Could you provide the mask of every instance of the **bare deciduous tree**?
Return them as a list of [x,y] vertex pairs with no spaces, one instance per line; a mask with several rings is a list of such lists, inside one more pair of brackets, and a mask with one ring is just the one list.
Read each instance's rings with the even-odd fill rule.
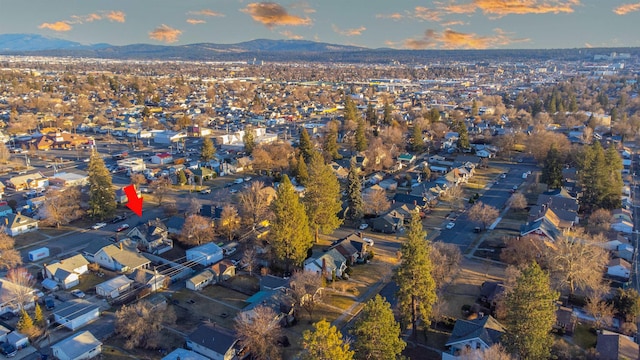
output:
[[486,229],[487,225],[492,223],[498,218],[499,214],[498,210],[494,207],[483,203],[480,201],[476,203],[469,209],[468,214],[469,219],[472,221],[481,223],[483,229]]
[[4,226],[0,226],[0,268],[5,269],[11,269],[18,266],[22,264],[22,258],[19,252],[14,248],[15,242],[13,238],[7,234],[6,234]]
[[195,197],[191,197],[189,200],[186,212],[187,215],[199,214],[200,213],[201,205],[200,201]]
[[501,260],[509,264],[519,268],[523,268],[529,265],[533,261],[538,262],[544,269],[546,266],[546,258],[547,246],[540,237],[532,235],[527,235],[523,237],[509,237],[503,238],[505,246],[500,255]]
[[463,192],[462,186],[457,185],[455,186],[449,187],[446,192],[446,197],[450,204],[451,209],[457,210],[461,208],[464,200],[463,197]]
[[213,240],[214,234],[213,224],[211,220],[199,215],[191,215],[186,218],[180,236],[180,241],[185,244],[192,245],[200,245],[206,242]]
[[507,203],[509,207],[515,210],[522,210],[526,208],[527,206],[527,200],[523,193],[517,192],[512,194]]
[[250,246],[245,249],[245,250],[242,257],[241,262],[246,270],[250,273],[250,277],[255,269],[257,262],[257,253],[254,246]]
[[490,347],[486,349],[472,349],[468,348],[464,349],[459,359],[464,360],[511,360],[515,359],[500,345],[498,344]]
[[15,285],[7,288],[3,295],[2,301],[16,305],[20,310],[24,310],[24,305],[33,301],[34,286],[36,282],[36,280],[32,274],[24,267],[17,267],[9,270],[5,278],[10,282]]
[[589,216],[588,220],[587,229],[592,233],[600,233],[605,232],[609,230],[611,225],[612,216],[610,211],[606,209],[597,209]]
[[223,207],[220,217],[220,230],[230,241],[234,236],[240,227],[240,218],[237,209],[232,205],[228,204]]
[[161,345],[161,331],[165,324],[168,325],[175,323],[176,317],[174,311],[166,305],[164,309],[162,308],[154,307],[146,301],[142,301],[129,305],[125,305],[115,313],[115,332],[125,339],[125,348],[130,349],[135,348],[152,349]]
[[306,311],[309,316],[309,322],[312,321],[313,312],[322,301],[323,293],[323,281],[322,274],[314,272],[301,270],[294,273],[291,278],[291,293],[295,302],[295,306]]
[[429,254],[431,258],[431,262],[438,265],[437,266],[433,266],[432,275],[436,283],[436,289],[440,289],[444,284],[447,278],[452,275],[458,270],[462,256],[460,249],[457,245],[440,242],[435,242],[431,244],[431,250]]
[[608,291],[608,286],[599,286],[595,289],[592,289],[587,297],[587,302],[585,309],[594,319],[594,327],[597,329],[601,329],[602,327],[611,326],[613,322],[615,311],[613,304],[608,303],[605,297]]
[[364,196],[364,206],[366,214],[372,214],[379,215],[384,212],[390,208],[391,204],[387,197],[385,190],[378,189],[367,192]]
[[130,177],[131,183],[131,184],[135,185],[136,189],[137,189],[142,185],[146,184],[148,182],[147,181],[144,175],[139,173],[132,173]]
[[257,359],[279,359],[280,353],[277,342],[282,333],[282,329],[277,320],[276,313],[271,308],[264,306],[258,306],[251,311],[240,312],[235,319],[234,328],[238,338]]
[[150,186],[158,204],[161,207],[164,202],[164,200],[170,191],[171,187],[171,181],[167,178],[160,178],[155,181]]
[[240,192],[240,203],[242,215],[246,222],[252,226],[256,226],[261,221],[265,218],[269,209],[270,200],[267,193],[264,189],[264,183],[260,181],[253,181],[249,187]]
[[44,222],[57,227],[68,224],[72,221],[81,217],[84,212],[80,207],[80,201],[70,201],[70,199],[80,199],[81,193],[79,187],[72,187],[62,190],[55,190],[48,193],[42,209],[44,218]]

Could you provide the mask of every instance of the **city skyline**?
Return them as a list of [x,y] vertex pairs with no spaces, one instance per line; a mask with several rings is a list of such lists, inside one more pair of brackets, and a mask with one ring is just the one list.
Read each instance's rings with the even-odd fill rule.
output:
[[375,48],[414,49],[516,49],[606,47],[640,47],[640,41],[631,30],[640,18],[640,2],[625,0],[606,1],[590,0],[505,0],[371,1],[357,0],[342,2],[336,0],[259,2],[235,0],[203,1],[189,0],[181,2],[162,0],[112,1],[99,0],[88,2],[80,0],[57,1],[39,0],[27,1],[3,0],[0,18],[0,34],[19,33],[33,33],[87,44],[106,43],[114,45],[126,45],[140,43],[180,45],[198,43],[235,43],[257,39],[294,39]]

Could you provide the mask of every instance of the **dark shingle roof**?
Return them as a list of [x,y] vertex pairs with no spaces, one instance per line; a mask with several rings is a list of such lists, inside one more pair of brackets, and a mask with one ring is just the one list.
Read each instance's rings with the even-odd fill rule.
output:
[[235,344],[236,340],[235,336],[232,335],[223,331],[215,325],[211,323],[202,323],[195,331],[189,335],[189,340],[194,343],[212,350],[219,354],[225,354]]

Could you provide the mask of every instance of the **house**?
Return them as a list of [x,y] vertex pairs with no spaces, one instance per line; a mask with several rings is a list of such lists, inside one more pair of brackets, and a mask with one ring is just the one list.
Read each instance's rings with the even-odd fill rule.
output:
[[404,219],[402,215],[398,213],[388,213],[386,214],[375,218],[370,221],[372,226],[371,227],[373,231],[385,233],[394,233],[398,231],[403,227]]
[[381,188],[387,191],[394,191],[396,190],[398,186],[398,182],[392,178],[387,179],[383,180],[377,185]]
[[612,230],[626,234],[632,234],[633,232],[633,226],[634,228],[633,222],[626,220],[622,218],[613,218],[610,226]]
[[260,291],[278,290],[289,289],[290,278],[283,278],[271,275],[267,275],[261,277],[259,281],[260,287]]
[[208,266],[213,264],[223,259],[223,250],[218,246],[214,243],[208,243],[186,250],[186,260],[195,262],[200,264],[204,266]]
[[524,224],[521,226],[520,231],[521,236],[529,235],[530,234],[535,235],[546,238],[550,240],[555,241],[562,233],[549,219],[545,217],[541,219],[530,223]]
[[[277,314],[275,319],[281,326],[286,327],[294,323],[295,319],[294,312],[294,302],[292,298],[289,294],[290,289],[288,287],[269,290],[261,290],[245,300],[249,304],[242,309],[242,310],[250,319],[253,315],[255,307],[262,306],[269,307]],[[287,284],[289,283],[287,279]]]
[[337,277],[338,278],[342,277],[347,267],[347,260],[339,251],[334,248],[321,255],[320,257],[307,259],[304,263],[304,270],[324,274],[328,280],[332,280]]
[[16,236],[25,233],[38,230],[38,220],[19,214],[8,214],[8,215],[0,219],[0,223],[4,224],[5,231],[8,235],[12,236]]
[[57,262],[49,264],[45,264],[43,268],[43,277],[54,280],[58,283],[65,289],[69,289],[79,284],[79,276],[88,272],[88,266],[89,262],[80,254],[78,254]]
[[53,131],[45,134],[35,141],[35,145],[38,150],[63,149],[74,149],[86,144],[89,140],[89,138],[80,135],[57,131]]
[[88,184],[88,174],[82,174],[62,172],[58,172],[49,179],[49,185],[54,186],[61,188],[75,186],[83,186]]
[[74,331],[92,321],[96,320],[100,315],[100,306],[83,299],[73,299],[68,301],[62,302],[61,306],[57,308],[53,315],[55,322],[73,331]]
[[7,187],[16,191],[20,191],[24,190],[31,189],[45,188],[49,186],[48,178],[44,177],[40,172],[11,177],[8,181],[5,182]]
[[3,341],[7,342],[12,345],[17,349],[22,349],[28,347],[30,343],[29,344],[29,339],[26,335],[22,334],[15,330],[7,334],[5,339]]
[[236,272],[236,267],[230,260],[226,259],[215,263],[209,268],[213,272],[217,282],[221,282],[226,281],[235,276]]
[[199,291],[210,284],[215,284],[217,280],[215,279],[217,278],[214,273],[211,269],[206,269],[201,272],[186,280],[185,284],[186,288],[195,291]]
[[187,337],[186,344],[187,348],[207,357],[213,360],[230,360],[235,358],[236,354],[235,346],[237,342],[236,337],[219,327],[209,322],[205,322]]
[[84,331],[71,336],[51,346],[51,349],[54,357],[60,360],[82,360],[94,358],[101,354],[102,347],[102,343],[94,337],[92,333],[88,331]]
[[13,210],[10,206],[6,205],[0,205],[0,217],[5,217],[11,214],[13,214]]
[[489,315],[482,315],[477,318],[472,320],[457,319],[452,332],[445,346],[450,349],[442,354],[442,360],[448,360],[457,359],[465,349],[480,349],[484,350],[496,344],[500,343],[500,339],[506,330],[496,319]]
[[108,246],[112,245],[112,242],[110,240],[103,238],[95,238],[97,239],[92,239],[82,251],[82,255],[90,262],[95,263],[96,256],[101,249]]
[[610,331],[603,330],[597,334],[597,339],[596,348],[598,355],[598,359],[605,360],[637,359],[639,352],[639,345],[634,342],[632,338]]
[[112,244],[104,247],[99,250],[94,257],[94,261],[102,267],[113,271],[128,272],[140,268],[146,268],[152,262],[137,252],[124,248],[123,244],[119,242],[118,246]]
[[169,235],[172,235],[177,236],[181,234],[182,227],[184,226],[185,221],[185,217],[183,216],[173,216],[166,220],[165,222]]
[[577,316],[574,314],[572,309],[559,305],[556,311],[556,321],[553,326],[554,330],[558,330],[567,335],[572,335],[575,329],[577,321]]
[[121,275],[96,285],[96,294],[103,297],[108,298],[116,298],[131,288],[131,284],[135,281],[129,279],[125,275]]
[[183,348],[177,348],[162,358],[161,360],[209,360],[209,358],[201,355],[193,351],[188,350]]
[[631,264],[625,260],[620,258],[617,258],[610,260],[607,266],[607,275],[628,280],[629,279],[632,268]]
[[[116,203],[121,204],[126,204],[129,200],[124,189],[125,188],[115,189],[115,197]],[[140,189],[136,189],[136,194],[139,198],[143,195],[142,194]]]
[[499,297],[504,293],[505,289],[503,282],[499,281],[485,281],[481,286],[479,301],[482,304],[493,312],[496,308]]
[[128,277],[138,283],[142,286],[149,289],[152,292],[154,292],[167,287],[170,283],[171,279],[167,276],[152,270],[143,268],[139,268],[130,273]]
[[132,229],[127,235],[132,241],[136,242],[137,248],[149,253],[156,255],[158,255],[173,249],[173,241],[169,237],[169,232],[167,226],[158,219],[150,221],[143,225]]
[[173,157],[170,153],[164,152],[165,153],[160,153],[156,154],[151,157],[151,161],[153,164],[157,164],[164,165],[169,164],[173,162]]

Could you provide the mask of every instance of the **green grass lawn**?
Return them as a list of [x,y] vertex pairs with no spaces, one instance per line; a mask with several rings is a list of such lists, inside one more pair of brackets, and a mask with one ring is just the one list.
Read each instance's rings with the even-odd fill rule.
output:
[[593,329],[588,325],[579,323],[576,327],[573,334],[573,342],[585,350],[596,346],[597,336],[591,329]]

